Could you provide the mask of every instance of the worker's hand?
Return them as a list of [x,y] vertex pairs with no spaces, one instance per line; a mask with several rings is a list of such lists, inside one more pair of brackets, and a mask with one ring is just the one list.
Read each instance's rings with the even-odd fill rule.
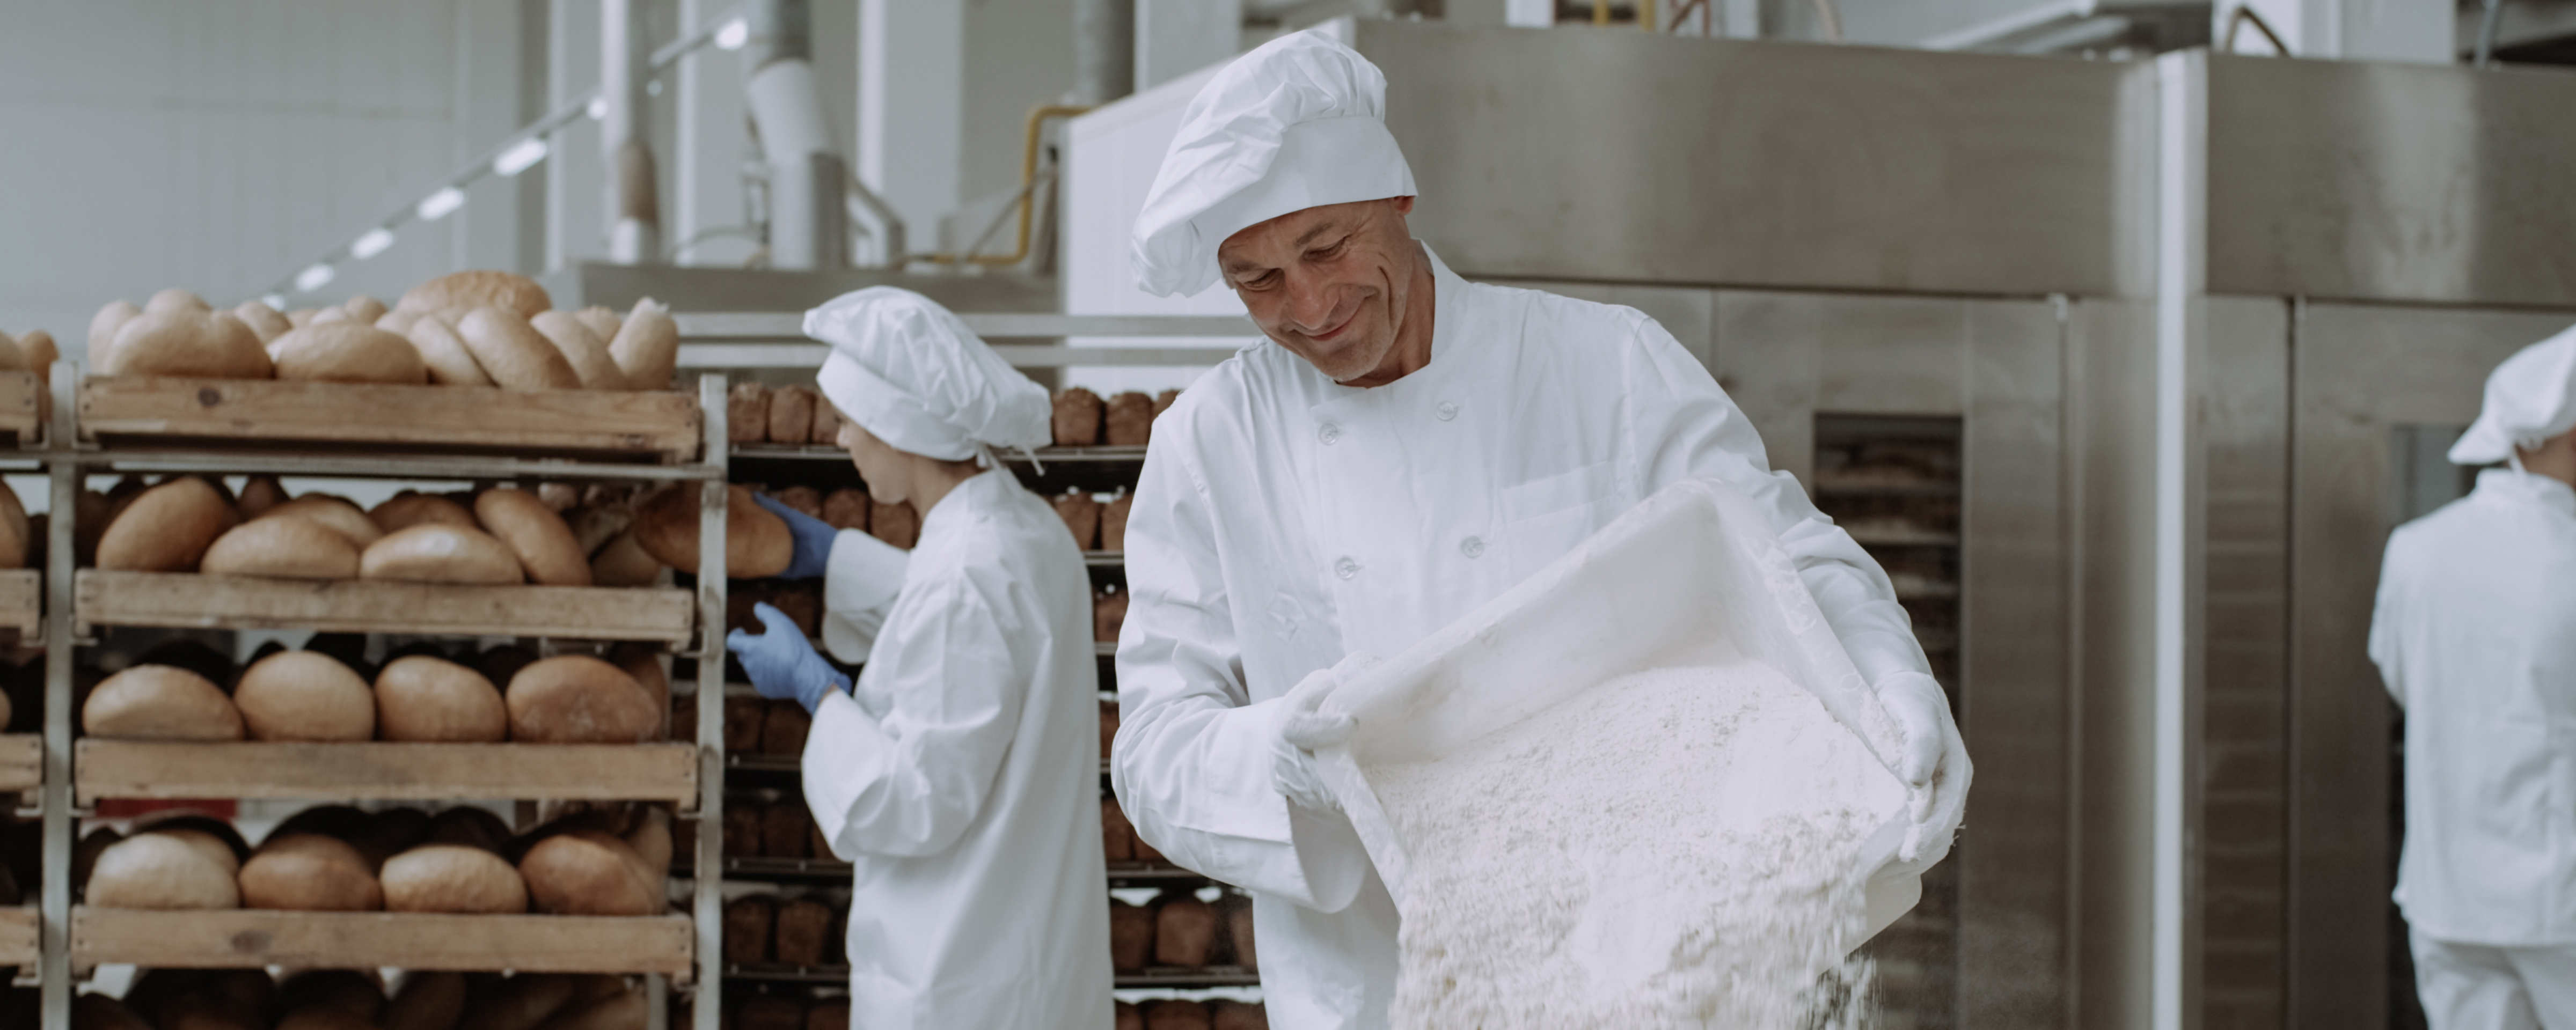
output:
[[832,549],[839,531],[823,521],[789,507],[767,495],[755,493],[754,498],[762,507],[784,520],[790,533],[793,545],[791,563],[777,578],[794,579],[808,579],[822,576],[826,573]]
[[1374,654],[1356,651],[1331,668],[1313,671],[1278,702],[1279,714],[1275,724],[1278,736],[1273,745],[1274,777],[1280,791],[1294,803],[1320,811],[1340,811],[1339,801],[1324,783],[1315,766],[1313,750],[1345,742],[1355,725],[1347,713],[1322,711],[1323,700],[1344,681],[1379,662]]
[[1951,715],[1947,698],[1936,680],[1923,672],[1907,671],[1888,675],[1874,687],[1882,705],[1905,736],[1895,770],[1909,790],[1913,821],[1898,857],[1906,862],[1916,860],[1926,843],[1944,840],[1960,825],[1972,771],[1963,741]]
[[728,634],[727,646],[738,658],[761,697],[796,700],[811,714],[829,692],[848,691],[851,681],[817,653],[791,618],[767,602],[755,605],[755,613],[766,631],[756,636],[737,629]]

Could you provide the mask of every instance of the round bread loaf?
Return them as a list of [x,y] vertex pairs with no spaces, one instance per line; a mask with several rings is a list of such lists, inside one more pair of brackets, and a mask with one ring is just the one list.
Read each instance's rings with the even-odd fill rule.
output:
[[622,839],[596,831],[576,831],[548,837],[534,845],[518,864],[535,910],[551,914],[605,916],[641,916],[658,914],[666,908],[663,878],[646,869],[637,855]]
[[1154,910],[1113,898],[1110,907],[1111,950],[1114,971],[1126,973],[1142,972],[1152,955],[1155,921]]
[[148,299],[143,309],[146,313],[171,312],[208,312],[212,310],[210,304],[192,292],[174,287],[158,291]]
[[768,406],[766,436],[771,443],[803,445],[811,434],[814,413],[820,401],[820,395],[814,388],[800,385],[791,385],[773,392]]
[[118,332],[124,324],[142,314],[141,309],[128,301],[116,300],[105,305],[95,314],[87,332],[88,356],[93,369],[103,369]]
[[432,279],[408,291],[398,302],[398,309],[436,312],[489,306],[513,311],[525,318],[554,307],[545,290],[533,280],[514,273],[492,270],[466,270]]
[[772,961],[778,899],[772,894],[751,894],[733,899],[724,906],[721,936],[723,959],[728,964],[764,964]]
[[1141,1011],[1135,1004],[1124,1001],[1116,1002],[1113,1030],[1145,1030]]
[[306,328],[340,324],[350,324],[357,323],[356,317],[345,309],[339,307],[321,308],[302,324],[295,328]]
[[245,730],[240,713],[220,688],[200,675],[170,666],[138,665],[109,677],[92,690],[82,709],[83,730],[90,736],[105,738],[165,740],[242,740]]
[[653,739],[662,739],[666,734],[671,703],[669,678],[663,667],[659,654],[642,645],[627,645],[611,653],[611,660],[642,687],[660,716],[653,731]]
[[343,534],[305,517],[273,517],[256,519],[229,530],[208,548],[198,570],[206,575],[234,575],[325,580],[358,578],[360,549]]
[[[738,579],[770,578],[785,571],[793,556],[793,541],[783,520],[759,506],[750,490],[738,485],[728,485],[726,576]],[[691,573],[698,569],[699,518],[698,488],[692,484],[668,488],[648,499],[640,509],[633,530],[637,543],[658,562]]]
[[1151,425],[1154,415],[1152,398],[1140,392],[1129,391],[1116,394],[1106,402],[1104,439],[1108,446],[1145,446],[1149,443]]
[[242,867],[238,879],[243,908],[307,911],[371,911],[383,909],[384,896],[364,857],[350,843],[321,834],[295,833],[270,838]]
[[323,309],[309,308],[288,309],[286,316],[291,326],[300,328],[313,323]]
[[433,818],[422,844],[448,844],[477,848],[498,854],[508,846],[513,835],[509,826],[490,810],[479,807],[467,805],[444,810]]
[[28,369],[36,373],[40,381],[50,381],[50,366],[60,360],[59,346],[49,332],[39,329],[30,331],[20,337],[17,342]]
[[389,311],[375,319],[371,324],[377,329],[402,335],[407,335],[412,325],[426,315],[422,312],[410,311]]
[[371,324],[390,312],[382,301],[367,295],[354,295],[342,304],[341,308],[357,321],[367,324]]
[[658,582],[662,564],[643,549],[632,532],[620,534],[601,549],[590,565],[593,585],[607,587],[632,587],[653,585]]
[[282,313],[257,300],[243,301],[232,310],[234,316],[253,332],[261,344],[266,345],[294,328]]
[[1216,913],[1207,903],[1194,896],[1184,894],[1165,898],[1156,912],[1155,955],[1158,964],[1186,968],[1204,968],[1212,961],[1220,927]]
[[256,662],[243,672],[232,696],[252,739],[268,741],[363,741],[373,739],[376,720],[374,693],[358,675],[334,658],[310,651],[286,651]]
[[622,318],[611,309],[604,306],[592,305],[573,314],[600,340],[605,343],[615,340],[622,327]]
[[467,312],[456,325],[457,334],[485,374],[498,386],[516,390],[565,390],[581,388],[581,377],[555,346],[518,314],[498,308],[484,307]]
[[490,488],[475,498],[474,515],[492,535],[502,541],[517,557],[529,582],[545,585],[590,586],[593,580],[586,556],[565,520],[534,494],[511,488]]
[[397,992],[378,1019],[383,1030],[464,1030],[461,1020],[467,1003],[467,977],[461,972],[413,970],[406,973]]
[[519,560],[501,541],[481,532],[443,524],[421,524],[386,536],[362,552],[360,577],[364,579],[467,584],[503,585],[523,582]]
[[255,334],[229,313],[182,311],[148,311],[121,325],[106,356],[98,361],[99,374],[221,379],[270,379],[275,374],[272,362]]
[[623,372],[630,390],[666,390],[671,388],[675,374],[679,337],[675,322],[664,306],[648,297],[638,301],[611,339],[609,354]]
[[1106,406],[1097,394],[1085,388],[1075,387],[1060,392],[1053,398],[1052,431],[1055,444],[1059,446],[1084,447],[1098,445]]
[[403,336],[373,327],[370,320],[319,324],[291,330],[273,340],[276,377],[285,380],[425,385],[430,377],[418,349]]
[[248,477],[236,501],[236,507],[239,517],[245,520],[255,518],[290,499],[276,476],[263,474]]
[[259,518],[299,518],[320,524],[341,534],[362,549],[385,537],[385,530],[370,519],[366,512],[350,501],[326,494],[310,493],[272,506],[261,514]]
[[583,388],[594,390],[625,390],[625,377],[611,357],[607,341],[597,336],[574,314],[558,311],[546,311],[531,317],[528,323],[554,346],[575,371]]
[[510,715],[499,690],[486,677],[466,666],[429,656],[417,655],[393,660],[379,673],[374,689],[378,727],[383,740],[418,742],[500,742],[507,738]]
[[240,906],[240,896],[233,872],[202,847],[168,833],[145,832],[115,843],[100,853],[91,869],[84,893],[86,904],[103,908],[173,910],[231,909]]
[[602,659],[585,655],[561,655],[531,663],[511,678],[505,696],[512,740],[541,743],[632,743],[648,740],[659,729],[663,713],[656,710],[649,694],[633,677]]
[[182,477],[143,491],[114,518],[98,544],[97,567],[109,570],[168,572],[195,570],[209,545],[237,522],[235,508],[211,485],[195,477]]
[[484,849],[457,845],[424,845],[395,856],[385,863],[381,879],[387,911],[486,914],[517,914],[527,911],[527,889],[517,869],[497,855]]
[[727,397],[728,441],[735,443],[759,443],[766,440],[768,423],[767,411],[772,397],[769,387],[757,382],[738,382],[730,387]]
[[447,315],[423,312],[416,313],[404,331],[426,365],[432,382],[442,385],[485,386],[494,385]]
[[175,839],[200,852],[207,861],[221,868],[229,875],[237,874],[242,856],[234,850],[232,843],[210,831],[183,825],[157,825],[143,832]]
[[466,529],[480,530],[481,526],[471,511],[446,497],[407,490],[369,510],[369,519],[388,533],[423,524],[441,524]]

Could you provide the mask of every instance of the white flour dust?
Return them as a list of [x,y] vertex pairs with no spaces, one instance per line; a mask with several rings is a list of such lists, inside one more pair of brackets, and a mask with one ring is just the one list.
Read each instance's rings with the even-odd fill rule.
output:
[[1402,964],[1392,1016],[1398,1030],[1545,1030],[1695,1028],[1790,1030],[1865,1027],[1870,973],[1865,962],[1845,963],[1840,943],[1863,928],[1864,884],[1855,865],[1860,844],[1902,804],[1903,789],[1811,695],[1758,661],[1727,666],[1661,669],[1613,680],[1438,758],[1362,768],[1410,859],[1401,926]]

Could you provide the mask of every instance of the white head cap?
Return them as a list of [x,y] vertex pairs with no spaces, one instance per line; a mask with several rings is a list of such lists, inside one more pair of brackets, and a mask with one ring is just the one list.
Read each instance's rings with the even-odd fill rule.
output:
[[2462,465],[2484,465],[2507,461],[2514,456],[2514,448],[2536,449],[2551,438],[2576,430],[2576,326],[2525,348],[2502,362],[2487,378],[2480,416],[2449,451],[2449,461]]
[[1317,206],[1416,195],[1414,180],[1395,140],[1384,124],[1385,76],[1356,51],[1311,29],[1274,40],[1228,63],[1191,101],[1133,229],[1133,264],[1139,288],[1158,296],[1197,293],[1216,281],[1218,246],[1241,229],[1285,214]]
[[1051,405],[1047,392],[1004,361],[951,312],[918,293],[882,285],[846,294],[806,313],[802,328],[807,336],[833,345],[817,376],[819,388],[843,415],[895,449],[940,460],[962,460],[980,455],[986,447],[1033,448],[1051,442]]

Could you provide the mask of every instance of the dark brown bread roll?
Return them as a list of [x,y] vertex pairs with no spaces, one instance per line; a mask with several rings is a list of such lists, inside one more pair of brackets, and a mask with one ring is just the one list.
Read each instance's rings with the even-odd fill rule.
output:
[[1076,489],[1050,499],[1052,504],[1076,543],[1077,549],[1090,550],[1098,544],[1101,521],[1101,504],[1088,492]]
[[821,580],[776,583],[769,595],[768,601],[790,619],[808,640],[819,636],[822,610]]
[[759,857],[764,843],[761,830],[766,807],[756,803],[729,804],[724,814],[723,854],[728,857]]
[[1110,446],[1146,446],[1155,412],[1152,398],[1140,392],[1129,391],[1117,394],[1107,401],[1105,415],[1105,442]]
[[733,1024],[733,1030],[803,1030],[806,1024],[806,1012],[801,1002],[773,996],[755,996],[744,1000]]
[[757,753],[764,720],[763,700],[756,697],[728,696],[724,702],[724,729],[725,747],[729,753],[749,754]]
[[1126,973],[1142,972],[1154,952],[1154,938],[1156,930],[1156,916],[1153,910],[1113,898],[1110,902],[1111,951],[1114,971]]
[[1182,894],[1163,898],[1156,911],[1155,954],[1157,964],[1196,969],[1208,966],[1214,957],[1219,927],[1218,917],[1210,905],[1194,896]]
[[1181,392],[1177,389],[1168,389],[1157,394],[1153,402],[1152,413],[1157,416],[1168,410],[1178,398]]
[[1209,1011],[1204,1003],[1184,1000],[1162,1000],[1147,1003],[1143,1009],[1145,1030],[1211,1030]]
[[1257,947],[1254,932],[1254,917],[1250,898],[1240,895],[1230,895],[1221,901],[1218,907],[1224,921],[1232,951],[1231,957],[1234,964],[1250,971],[1258,971]]
[[797,899],[778,906],[775,917],[774,957],[779,963],[808,967],[822,965],[834,914],[828,905],[812,899]]
[[836,408],[825,398],[816,405],[814,415],[809,434],[809,443],[816,445],[837,445],[842,419]]
[[872,502],[864,491],[848,488],[843,488],[831,492],[824,498],[821,519],[836,529],[868,531]]
[[812,486],[796,485],[770,492],[771,498],[787,508],[812,517],[821,518],[823,513],[823,494]]
[[773,700],[765,709],[762,723],[759,753],[770,756],[796,758],[802,754],[811,725],[811,717],[798,702],[786,700]]
[[908,503],[889,505],[872,502],[869,520],[869,532],[885,543],[898,548],[909,550],[918,542],[919,518],[917,511]]
[[1134,1004],[1122,1001],[1116,1003],[1115,1030],[1144,1030],[1143,1014]]
[[773,858],[808,858],[809,843],[814,831],[814,824],[807,806],[800,800],[791,798],[772,805],[763,811],[760,826],[759,854]]
[[1133,495],[1122,492],[1102,506],[1100,517],[1099,546],[1102,551],[1124,551],[1126,526],[1132,509]]
[[1101,398],[1090,390],[1077,387],[1058,393],[1053,401],[1052,430],[1055,445],[1070,447],[1097,446],[1101,433],[1105,406]]
[[1135,834],[1132,826],[1114,798],[1103,798],[1101,810],[1105,858],[1110,863],[1125,863],[1134,861],[1134,844]]
[[727,400],[728,440],[734,443],[759,443],[767,439],[771,398],[768,388],[755,382],[733,384],[728,394]]
[[1251,1003],[1229,1000],[1217,1000],[1210,1003],[1212,1030],[1268,1030],[1265,1006],[1259,1003]]
[[767,895],[749,895],[727,903],[723,913],[722,941],[724,961],[735,964],[756,964],[770,961],[777,908],[774,898]]
[[811,436],[814,416],[820,397],[814,387],[791,385],[777,390],[770,395],[765,432],[768,440],[773,443],[795,445],[806,444]]
[[847,1030],[850,1026],[850,1006],[846,999],[820,1000],[808,1012],[804,1030]]
[[1118,640],[1128,608],[1128,595],[1124,592],[1104,589],[1094,597],[1094,625],[1096,642],[1115,644]]

